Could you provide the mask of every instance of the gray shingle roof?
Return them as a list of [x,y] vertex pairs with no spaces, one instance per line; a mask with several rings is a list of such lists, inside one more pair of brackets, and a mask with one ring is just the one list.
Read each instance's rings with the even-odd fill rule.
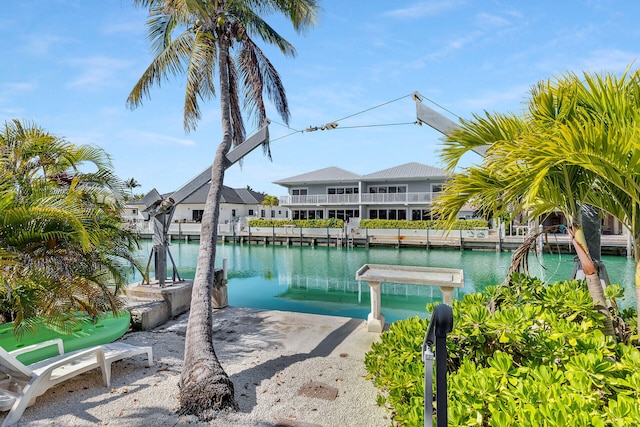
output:
[[431,166],[415,162],[411,162],[402,165],[386,169],[362,176],[362,180],[371,181],[371,180],[392,179],[421,179],[434,177],[445,177],[448,175],[445,170]]
[[[247,204],[251,205],[260,204],[264,198],[264,195],[251,190],[241,188],[239,189],[234,189],[227,186],[223,186],[221,197],[221,203],[240,204]],[[187,204],[202,204],[206,202],[206,198],[209,190],[210,184],[208,183],[201,187],[195,192],[180,203]]]
[[336,167],[328,167],[323,169],[318,170],[287,178],[276,181],[274,181],[275,184],[284,185],[292,185],[308,183],[335,182],[337,181],[342,182],[357,182],[361,177],[358,175],[349,171]]

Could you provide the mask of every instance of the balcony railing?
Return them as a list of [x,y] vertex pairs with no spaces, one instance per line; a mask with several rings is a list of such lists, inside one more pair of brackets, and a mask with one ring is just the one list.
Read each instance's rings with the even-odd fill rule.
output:
[[330,195],[307,195],[285,196],[278,197],[281,206],[328,205],[349,205],[372,204],[418,204],[431,203],[435,193],[429,192],[411,192],[407,193],[372,193],[352,194]]

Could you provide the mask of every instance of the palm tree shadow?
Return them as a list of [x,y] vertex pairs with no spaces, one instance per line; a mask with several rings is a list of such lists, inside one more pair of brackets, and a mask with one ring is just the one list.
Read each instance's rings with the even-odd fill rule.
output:
[[[360,319],[351,319],[328,334],[314,349],[307,353],[300,353],[289,355],[283,355],[232,375],[231,379],[236,388],[236,397],[240,406],[239,412],[250,413],[257,404],[257,400],[256,387],[264,380],[272,379],[279,372],[296,363],[315,358],[320,358],[329,356],[336,347],[364,322]],[[238,399],[238,395],[241,395],[242,399]]]

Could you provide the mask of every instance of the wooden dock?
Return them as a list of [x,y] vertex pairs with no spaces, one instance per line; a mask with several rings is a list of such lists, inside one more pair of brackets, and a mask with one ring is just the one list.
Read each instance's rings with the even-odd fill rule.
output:
[[[486,251],[513,251],[523,243],[525,235],[500,237],[495,230],[455,230],[447,234],[443,231],[431,230],[379,230],[365,229],[347,234],[341,229],[314,229],[262,227],[260,228],[250,228],[241,232],[218,230],[218,241],[222,243],[291,246],[371,247],[413,248]],[[602,255],[631,256],[631,245],[627,236],[617,235],[602,235],[601,240]],[[543,240],[543,253],[574,253],[569,236],[565,234],[549,234]],[[186,230],[169,228],[169,241],[198,241],[200,237],[199,227]],[[138,230],[143,238],[152,238],[152,233],[148,230]]]

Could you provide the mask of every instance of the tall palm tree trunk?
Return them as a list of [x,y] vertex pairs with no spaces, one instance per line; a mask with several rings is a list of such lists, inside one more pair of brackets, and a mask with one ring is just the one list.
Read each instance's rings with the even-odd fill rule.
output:
[[607,305],[601,281],[596,267],[589,253],[587,243],[582,227],[574,225],[568,228],[572,238],[572,242],[575,249],[583,270],[585,274],[585,278],[589,292],[592,298],[595,310],[596,310],[605,316],[603,324],[603,334],[610,336],[615,336],[615,330],[613,324]]
[[212,321],[212,303],[211,296],[214,279],[215,260],[219,212],[216,201],[220,199],[224,179],[226,155],[231,147],[231,122],[229,110],[227,57],[228,53],[228,44],[221,39],[219,57],[220,89],[220,99],[222,110],[222,121],[223,139],[217,150],[212,169],[212,179],[201,223],[201,240],[192,292],[192,296],[185,345],[184,365],[179,383],[180,414],[196,414],[201,420],[208,421],[214,418],[217,410],[237,410],[238,406],[235,400],[233,384],[222,367],[214,351]]
[[635,271],[635,294],[636,300],[637,322],[637,333],[640,333],[640,255],[639,251],[640,245],[640,240],[636,240],[634,243],[634,249]]

